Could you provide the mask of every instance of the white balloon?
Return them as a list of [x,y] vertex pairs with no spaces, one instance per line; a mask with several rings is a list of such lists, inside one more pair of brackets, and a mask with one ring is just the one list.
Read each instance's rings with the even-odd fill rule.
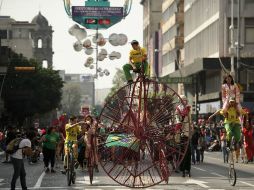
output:
[[73,45],[74,50],[77,51],[81,51],[83,48],[82,42],[80,41],[76,41]]
[[104,73],[103,72],[99,72],[99,76],[102,77],[103,77]]
[[75,32],[74,30],[74,35],[77,39],[81,41],[82,40],[86,38],[87,37],[87,33],[85,29],[81,28],[79,30],[78,28]]
[[94,65],[90,65],[90,69],[94,69]]
[[88,57],[86,61],[86,63],[91,64],[94,62],[94,61],[93,57]]
[[102,72],[102,68],[98,67],[100,68],[97,68],[97,72]]
[[87,55],[91,55],[93,52],[93,48],[91,46],[90,48],[86,48],[85,53]]
[[111,75],[110,74],[109,70],[108,72],[105,72],[106,77],[107,76]]
[[86,62],[84,65],[85,67],[89,67],[91,65]]
[[109,42],[111,45],[116,46],[118,45],[118,35],[115,33],[114,33],[110,35],[109,38]]
[[117,59],[120,59],[121,57],[121,53],[120,52],[116,52],[115,55]]
[[102,56],[106,57],[108,53],[106,49],[101,49],[99,54],[104,55]]
[[80,28],[77,24],[75,24],[71,27],[70,27],[68,31],[70,35],[74,35],[74,33],[77,29],[81,29]]
[[85,40],[83,43],[83,47],[88,48],[92,47],[91,46],[91,40],[89,39]]
[[128,37],[124,34],[119,34],[118,37],[118,44],[121,46],[125,45],[128,41]]
[[105,56],[101,54],[99,54],[97,58],[99,61],[103,61],[105,58]]

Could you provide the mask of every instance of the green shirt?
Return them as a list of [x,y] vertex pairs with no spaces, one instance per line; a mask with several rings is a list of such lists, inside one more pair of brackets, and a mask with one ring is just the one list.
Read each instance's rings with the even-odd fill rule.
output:
[[47,148],[48,149],[55,150],[59,141],[60,137],[59,139],[59,134],[55,133],[50,133],[52,134],[46,134],[45,137],[46,141],[44,142],[43,143],[43,147]]

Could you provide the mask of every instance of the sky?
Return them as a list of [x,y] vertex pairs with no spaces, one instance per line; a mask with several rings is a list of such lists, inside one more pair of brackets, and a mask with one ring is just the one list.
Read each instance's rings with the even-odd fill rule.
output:
[[[63,3],[63,0],[0,0],[0,16],[10,16],[17,21],[27,21],[31,22],[34,17],[41,11],[41,14],[46,17],[49,23],[52,27],[54,31],[53,36],[53,49],[54,53],[53,58],[53,68],[57,70],[64,70],[68,73],[89,74],[95,74],[95,70],[83,67],[87,57],[83,51],[77,53],[73,48],[73,43],[77,41],[75,37],[71,36],[68,32],[69,28],[76,23],[66,14]],[[106,30],[99,31],[106,38],[108,38],[110,34],[115,33],[119,34],[120,33],[127,34],[129,42],[135,39],[139,41],[141,45],[143,41],[143,8],[140,4],[140,0],[133,0],[133,5],[129,15],[119,23]],[[122,55],[121,59],[113,60],[106,59],[102,62],[99,62],[99,67],[109,70],[111,74],[108,76],[100,77],[95,80],[96,84],[96,88],[108,88],[112,87],[112,80],[115,74],[116,68],[122,68],[123,64],[128,63],[128,55],[131,48],[130,44],[128,43],[124,46],[113,46],[107,43],[103,48],[107,49],[109,53],[113,51],[119,51]],[[125,0],[109,0],[112,6],[123,6]],[[72,5],[84,5],[85,0],[71,0]],[[96,31],[87,29],[88,35],[94,35]]]

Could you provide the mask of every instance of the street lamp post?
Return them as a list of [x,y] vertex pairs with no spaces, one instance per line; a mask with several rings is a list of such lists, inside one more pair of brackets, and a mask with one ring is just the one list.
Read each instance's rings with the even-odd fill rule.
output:
[[229,28],[231,33],[230,32],[231,45],[229,49],[229,53],[231,57],[231,74],[234,78],[235,74],[234,63],[235,47],[234,44],[235,46],[234,41],[234,0],[231,0],[231,24]]
[[238,0],[238,11],[237,26],[237,42],[238,40],[237,45],[237,66],[236,81],[238,83],[240,83],[240,34],[241,36],[240,30],[241,32],[240,23],[240,13],[241,5],[240,6],[241,1],[239,0]]

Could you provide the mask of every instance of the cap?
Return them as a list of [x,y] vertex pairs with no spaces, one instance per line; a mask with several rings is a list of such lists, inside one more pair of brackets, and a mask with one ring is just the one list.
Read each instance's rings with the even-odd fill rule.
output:
[[131,43],[131,45],[135,44],[139,44],[140,43],[136,40],[132,40]]
[[235,98],[234,97],[230,97],[229,100],[229,102],[235,102]]

